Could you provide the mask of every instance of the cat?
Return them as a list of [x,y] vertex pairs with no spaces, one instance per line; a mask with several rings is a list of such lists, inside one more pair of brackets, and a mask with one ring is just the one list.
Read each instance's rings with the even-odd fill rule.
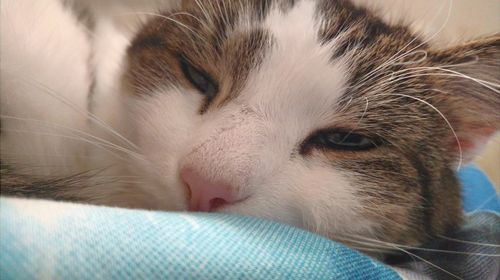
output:
[[156,210],[221,212],[262,217],[297,226],[366,251],[381,249],[362,243],[368,239],[411,246],[418,246],[459,226],[462,220],[459,183],[455,171],[474,157],[478,150],[500,127],[500,34],[493,35],[452,46],[437,48],[403,24],[390,23],[373,12],[347,1],[311,0],[225,0],[213,1],[187,0],[172,4],[161,14],[146,12],[131,15],[142,26],[121,30],[111,19],[94,21],[80,2],[5,0],[1,2],[1,134],[2,194]]

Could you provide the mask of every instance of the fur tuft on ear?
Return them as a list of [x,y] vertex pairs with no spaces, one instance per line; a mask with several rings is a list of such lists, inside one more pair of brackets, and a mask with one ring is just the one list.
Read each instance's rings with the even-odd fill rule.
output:
[[[464,161],[471,161],[493,134],[500,129],[500,34],[496,35],[443,50],[434,51],[430,53],[433,71],[437,85],[437,92],[435,104],[448,119],[456,134],[450,141],[450,150],[455,153],[462,151]],[[457,136],[459,141],[456,141]]]

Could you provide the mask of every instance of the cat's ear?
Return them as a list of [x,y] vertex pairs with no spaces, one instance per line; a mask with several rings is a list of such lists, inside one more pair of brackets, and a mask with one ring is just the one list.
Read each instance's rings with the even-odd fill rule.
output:
[[[500,34],[442,50],[432,51],[428,55],[432,63],[431,69],[432,76],[436,83],[435,105],[447,118],[454,129],[462,150],[464,162],[471,160],[486,143],[492,135],[500,129]],[[450,151],[455,153],[459,151],[456,139],[450,139]]]

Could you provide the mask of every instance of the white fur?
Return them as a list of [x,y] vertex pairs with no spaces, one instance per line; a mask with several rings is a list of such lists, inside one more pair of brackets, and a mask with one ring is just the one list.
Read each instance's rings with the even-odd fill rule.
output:
[[1,51],[0,55],[1,67],[1,116],[10,116],[40,121],[5,119],[1,119],[4,132],[1,143],[2,160],[9,164],[9,158],[23,166],[35,166],[33,173],[41,175],[53,174],[64,175],[86,168],[86,164],[83,159],[86,153],[86,144],[58,136],[51,136],[46,134],[63,134],[70,137],[78,137],[70,130],[56,126],[64,126],[76,130],[87,132],[86,112],[87,102],[86,95],[90,84],[87,63],[90,53],[90,48],[85,31],[77,22],[72,14],[64,10],[60,2],[56,0],[39,1],[23,0],[1,0]]

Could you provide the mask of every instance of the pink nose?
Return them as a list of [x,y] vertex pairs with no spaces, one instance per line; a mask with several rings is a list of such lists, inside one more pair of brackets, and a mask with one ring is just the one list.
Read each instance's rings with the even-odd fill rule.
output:
[[198,211],[207,212],[215,210],[217,208],[227,204],[231,204],[237,202],[237,197],[233,193],[233,188],[228,184],[221,181],[210,181],[191,168],[182,168],[180,175],[182,179],[186,184],[190,192],[189,211]]

